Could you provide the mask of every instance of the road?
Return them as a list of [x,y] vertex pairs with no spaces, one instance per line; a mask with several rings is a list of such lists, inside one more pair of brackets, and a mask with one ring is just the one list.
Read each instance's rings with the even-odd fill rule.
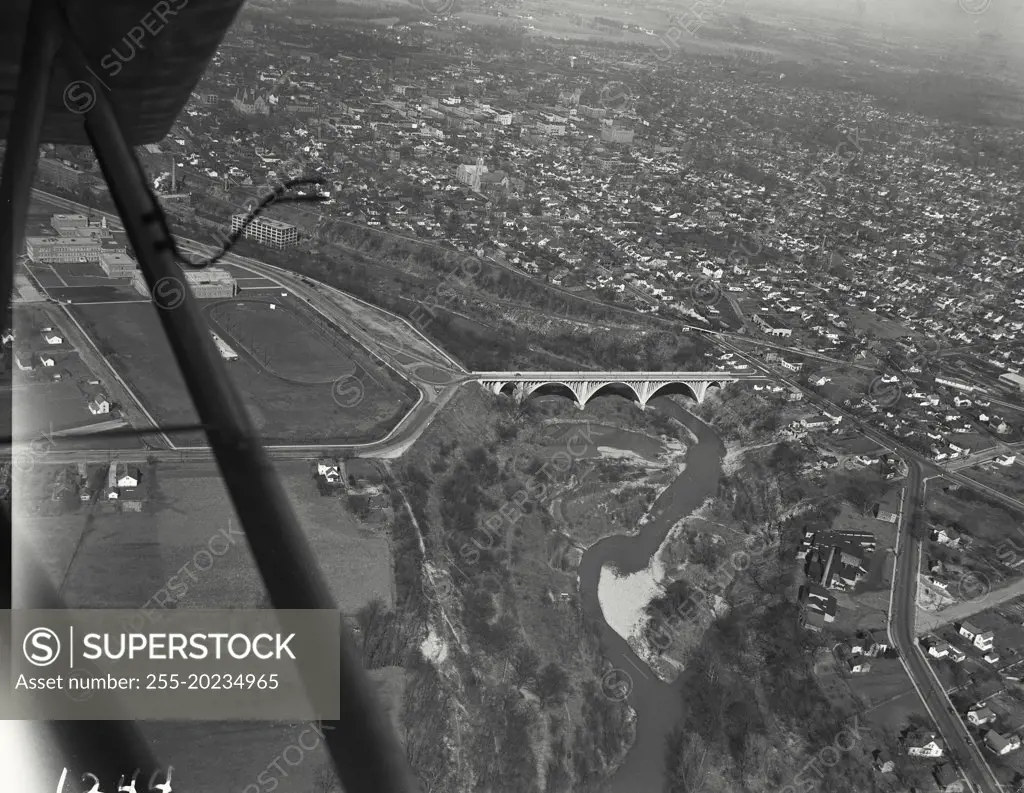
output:
[[919,517],[925,496],[925,479],[921,464],[910,460],[904,495],[892,589],[892,602],[889,614],[888,634],[913,684],[946,745],[947,754],[959,768],[973,788],[984,793],[1001,793],[1000,785],[984,756],[970,735],[961,717],[953,711],[952,703],[928,662],[916,636],[916,594],[921,561],[922,542],[913,538],[912,529]]
[[[916,640],[916,599],[922,543],[913,537],[911,530],[924,504],[926,473],[979,489],[1003,503],[1024,510],[1024,503],[972,481],[953,470],[943,470],[917,452],[892,439],[863,420],[754,358],[731,342],[732,334],[713,333],[724,347],[731,350],[753,366],[755,371],[763,372],[790,388],[802,392],[809,403],[848,419],[867,437],[884,447],[902,455],[907,462],[908,472],[901,517],[888,626],[890,637],[913,684],[948,748],[948,755],[961,769],[973,789],[989,793],[1001,793],[1001,788],[986,760],[957,715]],[[391,457],[401,454],[453,393],[458,384],[432,385],[425,389],[423,382],[416,382],[424,397],[388,438],[376,443],[353,446],[323,447],[269,447],[268,452],[274,460],[307,458],[311,455],[356,450],[363,456]],[[321,290],[310,288],[295,276],[255,261],[231,255],[229,263],[243,265],[280,283],[333,319],[339,312],[323,302]],[[149,452],[160,459],[212,459],[207,449]],[[409,377],[408,364],[378,347],[378,354],[397,372]],[[51,450],[50,455],[56,462],[60,455],[68,455],[68,461],[81,462],[83,452]],[[42,194],[42,199],[82,212],[85,208],[72,202]],[[113,454],[119,459],[131,459],[126,452],[119,450],[88,452],[92,454]],[[210,247],[184,240],[182,248],[209,251]],[[468,379],[464,370],[457,379],[461,381]]]
[[[808,402],[834,415],[839,414],[854,423],[863,434],[883,447],[903,456],[908,468],[901,513],[888,628],[890,637],[913,684],[948,749],[948,755],[957,765],[973,789],[987,793],[1002,793],[1001,788],[984,756],[973,740],[961,718],[952,710],[953,706],[916,640],[917,592],[923,542],[914,538],[911,530],[924,505],[926,477],[941,477],[973,486],[977,484],[954,472],[944,471],[922,455],[883,434],[855,415],[804,387],[725,341],[735,353],[759,369],[772,374],[785,385],[803,393]],[[989,488],[981,488],[1008,505],[1024,509],[1024,503]]]
[[[964,620],[981,611],[989,609],[1024,595],[1024,578],[1020,578],[1007,585],[996,590],[987,592],[975,598],[959,602],[934,612],[921,611],[918,623],[918,635],[922,635],[948,623]],[[978,579],[978,585],[985,586],[985,579]]]

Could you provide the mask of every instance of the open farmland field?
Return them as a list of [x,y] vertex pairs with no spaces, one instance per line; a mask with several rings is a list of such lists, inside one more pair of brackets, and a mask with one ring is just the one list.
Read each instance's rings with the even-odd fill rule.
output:
[[[32,537],[44,569],[62,590],[65,601],[71,608],[136,608],[151,600],[168,600],[183,608],[250,608],[264,605],[265,591],[225,489],[212,462],[181,465],[162,463],[142,466],[143,512],[116,512],[102,503],[82,505],[78,510],[64,514],[24,518],[26,534]],[[363,526],[347,509],[342,499],[317,495],[309,467],[302,462],[281,464],[279,474],[340,610],[352,615],[375,597],[390,605],[393,591],[389,546],[385,537]],[[48,484],[57,468],[40,466],[25,475],[18,489],[23,498],[49,499]]]
[[[238,348],[239,358],[227,366],[265,443],[272,444],[370,442],[385,435],[411,407],[415,399],[412,387],[394,378],[386,369],[376,367],[367,353],[341,335],[333,336],[333,357],[328,357],[325,342],[307,325],[288,338],[277,341],[287,347],[259,348],[258,356]],[[159,424],[186,424],[199,422],[153,305],[147,303],[116,306],[74,306],[74,315]],[[299,361],[313,361],[308,373],[290,366],[288,372],[301,374],[305,381],[284,378],[267,367],[271,360],[281,367],[282,350],[288,350]],[[345,399],[335,400],[333,379],[349,373],[351,382],[344,392]],[[197,433],[176,436],[183,445],[200,445],[204,439]]]
[[[66,331],[67,323],[54,320],[54,311],[47,305],[22,305],[15,310],[14,328],[17,338],[17,351],[25,357],[31,358],[34,368],[29,371],[15,370],[12,374],[13,409],[19,436],[40,439],[48,448],[56,443],[53,435],[68,431],[86,431],[103,429],[126,423],[118,413],[93,415],[87,408],[90,398],[101,392],[116,401],[104,380],[93,371],[74,346]],[[140,444],[137,438],[111,438],[113,448],[138,448]],[[43,327],[52,328],[62,341],[52,344],[45,340]],[[53,360],[53,366],[43,366],[38,358],[41,353]]]

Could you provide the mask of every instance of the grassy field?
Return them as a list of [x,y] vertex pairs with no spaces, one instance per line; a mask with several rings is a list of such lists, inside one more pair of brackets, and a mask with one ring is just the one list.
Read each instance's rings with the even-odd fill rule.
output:
[[[168,587],[172,599],[183,608],[257,607],[264,602],[265,591],[226,492],[212,463],[182,465],[162,464],[143,467],[143,482],[155,482],[150,508],[140,513],[117,513],[102,505],[83,505],[77,512],[51,517],[25,517],[22,524],[37,545],[44,568],[61,587],[68,606],[83,608],[139,608],[159,591]],[[389,547],[385,537],[368,529],[348,512],[342,499],[318,496],[307,463],[282,463],[279,474],[340,610],[351,615],[375,597],[391,604],[393,589]],[[26,499],[47,499],[56,467],[40,465],[20,478],[19,493]],[[177,575],[186,589],[168,581]],[[18,513],[29,511],[24,500]],[[184,564],[193,572],[180,573]]]
[[[188,589],[174,603],[185,608],[252,607],[264,605],[265,594],[227,496],[212,464],[157,465],[155,470],[143,468],[143,480],[153,477],[157,483],[154,513],[115,514],[102,507],[83,507],[78,513],[18,519],[33,541],[44,569],[59,588],[67,606],[82,608],[136,608],[146,603],[177,574]],[[301,759],[294,766],[279,760],[287,747],[294,745],[307,724],[250,722],[192,723],[144,722],[139,725],[162,766],[174,765],[174,788],[189,790],[228,790],[240,793],[277,759],[287,772],[287,779],[272,770],[281,791],[319,791],[317,775],[327,759],[313,734],[304,735]],[[392,603],[391,562],[387,539],[366,529],[347,510],[342,499],[317,496],[307,465],[300,462],[281,465],[280,476],[341,611],[350,615],[375,596]],[[405,683],[404,669],[389,667],[368,672],[381,701],[397,725]],[[20,475],[14,501],[20,513],[27,512],[28,500],[48,499],[48,484],[58,467],[40,465]],[[208,569],[203,550],[223,551]],[[218,536],[234,538],[233,544],[210,539]],[[290,763],[300,756],[296,750],[289,750]],[[210,751],[195,752],[200,743]]]
[[[67,335],[51,315],[47,305],[23,305],[16,307],[14,324],[17,350],[25,352],[46,352],[55,360],[54,367],[43,367],[36,362],[34,370],[25,372],[16,370],[11,374],[14,386],[13,407],[19,433],[28,436],[41,436],[68,429],[84,427],[109,421],[113,417],[107,414],[93,415],[87,410],[87,401],[92,394],[106,391],[103,385],[90,385],[89,381],[99,379],[85,363],[69,342]],[[62,344],[49,345],[42,336],[42,327],[52,327],[62,338]],[[138,448],[138,439],[126,438],[113,440],[115,447]]]
[[62,281],[49,265],[40,265],[25,263],[25,268],[34,277],[41,287],[46,288],[59,287],[62,285]]
[[330,383],[341,377],[354,374],[355,366],[329,332],[315,326],[310,327],[308,317],[300,315],[290,307],[288,298],[275,297],[265,299],[227,300],[208,307],[207,315],[228,343],[240,346],[256,359],[266,370],[287,380],[312,385]]
[[[322,769],[330,763],[322,741],[308,723],[230,722],[142,722],[139,727],[163,767],[174,765],[173,786],[177,791],[179,782],[183,791],[225,791],[229,793],[242,793],[250,783],[263,790],[276,788],[280,793],[329,793],[321,781]],[[368,671],[379,701],[391,717],[396,730],[405,686],[405,671],[397,666]],[[262,788],[256,778],[263,772],[268,772]],[[195,746],[202,744],[204,751],[195,752]],[[277,771],[273,764],[275,760],[284,773]],[[268,779],[277,780],[277,786],[272,786]]]
[[873,337],[884,339],[894,339],[909,335],[913,335],[911,331],[902,324],[866,310],[851,308],[849,314],[854,328],[863,331]]
[[1018,534],[1013,530],[1021,524],[1022,515],[1008,507],[993,502],[989,503],[987,496],[965,488],[957,489],[937,484],[928,488],[928,509],[933,517],[947,521],[958,521],[961,526],[973,539],[973,544],[986,545],[995,545],[1011,537],[1017,540]]
[[952,569],[959,566],[975,572],[995,590],[1011,579],[1019,577],[1020,569],[1010,566],[1019,560],[1022,541],[1019,529],[1022,519],[1020,514],[994,502],[990,503],[985,495],[973,491],[935,484],[928,488],[927,510],[933,525],[951,525],[955,523],[970,536],[970,545],[964,550],[951,550],[932,542],[927,547],[930,557],[940,559]]
[[[273,444],[371,441],[384,435],[414,403],[411,387],[392,378],[385,369],[375,367],[366,352],[339,336],[335,338],[335,364],[331,371],[318,370],[315,362],[303,384],[283,379],[268,369],[255,356],[243,354],[227,366],[264,441]],[[117,306],[74,306],[73,313],[159,424],[189,424],[198,420],[152,304],[142,303]],[[280,340],[297,360],[305,360],[305,349],[324,350],[324,343],[306,328],[290,338]],[[354,371],[354,388],[345,392],[344,406],[335,401],[331,374]],[[198,433],[178,441],[186,446],[203,443]]]
[[1015,498],[1024,500],[1024,465],[1017,463],[1008,467],[993,463],[989,464],[963,471],[964,474],[973,480]]

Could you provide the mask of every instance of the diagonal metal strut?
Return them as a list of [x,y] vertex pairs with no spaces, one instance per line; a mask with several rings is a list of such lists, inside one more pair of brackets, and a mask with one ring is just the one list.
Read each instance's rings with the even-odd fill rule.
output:
[[[65,38],[60,54],[72,77],[93,85],[96,102],[85,115],[86,130],[158,311],[159,317],[203,425],[207,427],[208,440],[275,609],[337,609],[333,599],[241,398],[221,361],[197,302],[185,284],[184,274],[174,259],[169,230],[158,203],[147,187],[145,176],[132,149],[128,146],[104,85],[96,83],[64,9],[56,0],[36,0],[34,5],[57,15],[57,29]],[[339,721],[326,723],[325,742],[346,793],[414,793],[417,789],[402,748],[375,696],[350,634],[339,618],[342,658],[339,672],[342,696]],[[19,151],[34,163],[37,148],[23,150],[33,139],[30,133]],[[41,72],[37,68],[21,79],[39,81]],[[173,303],[160,299],[174,292]]]

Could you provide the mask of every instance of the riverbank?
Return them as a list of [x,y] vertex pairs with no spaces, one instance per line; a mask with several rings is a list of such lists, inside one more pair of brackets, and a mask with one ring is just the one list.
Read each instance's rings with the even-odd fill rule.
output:
[[[651,517],[631,536],[620,535],[607,537],[588,547],[579,566],[579,589],[585,618],[597,624],[602,653],[615,670],[615,675],[629,691],[627,700],[637,713],[636,741],[608,784],[608,793],[631,793],[663,790],[665,779],[665,745],[678,717],[679,683],[667,683],[657,676],[627,639],[635,622],[637,604],[657,593],[659,551],[679,521],[692,513],[717,492],[724,446],[711,428],[670,399],[659,399],[656,408],[682,424],[697,442],[689,446],[684,469],[661,492],[649,512]],[[612,605],[621,598],[622,606]],[[607,613],[601,601],[609,604]]]

